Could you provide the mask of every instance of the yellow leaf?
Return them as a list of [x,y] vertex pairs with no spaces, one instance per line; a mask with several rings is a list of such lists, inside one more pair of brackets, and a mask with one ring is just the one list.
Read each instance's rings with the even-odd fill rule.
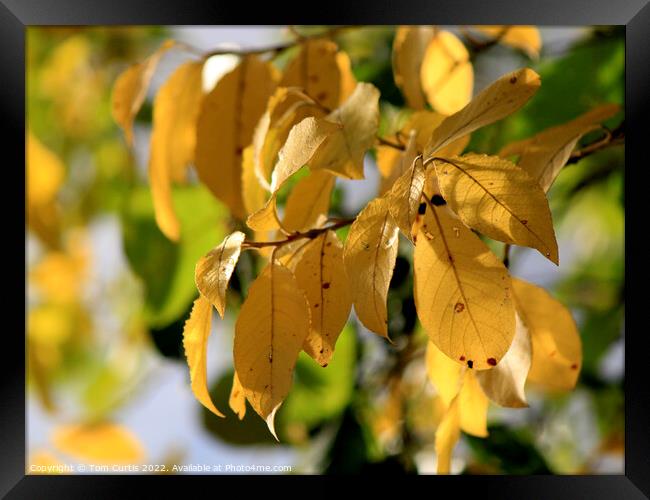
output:
[[243,202],[247,215],[255,212],[265,205],[267,192],[260,180],[255,171],[255,165],[253,159],[254,154],[253,145],[251,144],[244,149],[242,163],[242,194]]
[[430,139],[425,152],[425,158],[431,155],[452,142],[478,129],[501,119],[517,110],[527,102],[537,91],[541,84],[539,75],[530,69],[524,68],[504,75],[476,96],[469,104],[459,111],[445,119],[435,130]]
[[393,44],[392,61],[393,72],[396,85],[402,92],[408,106],[414,109],[423,109],[426,103],[424,94],[420,84],[420,70],[426,49],[434,35],[434,28],[430,26],[400,26],[396,31]]
[[525,170],[535,179],[545,192],[549,190],[560,171],[569,159],[578,141],[587,133],[600,128],[599,124],[618,113],[620,107],[615,104],[605,104],[594,109],[569,122],[547,129],[531,138],[508,145],[499,152],[499,156],[505,157],[515,154],[520,156],[518,166]]
[[552,297],[543,289],[521,280],[513,278],[512,282],[516,307],[522,321],[530,332],[532,351],[532,365],[527,379],[551,390],[569,390],[575,387],[582,362],[582,345],[578,330],[569,310],[557,300]]
[[468,154],[461,157],[455,157],[433,161],[436,171],[440,188],[443,196],[451,208],[466,224],[491,238],[508,243],[533,247],[554,263],[558,265],[558,249],[547,199],[541,188],[527,173],[511,162],[496,156]]
[[127,68],[115,81],[112,94],[112,115],[117,124],[123,129],[128,145],[133,146],[133,121],[143,103],[154,72],[162,56],[176,44],[173,40],[167,40],[151,55],[143,61]]
[[311,98],[296,88],[279,87],[269,99],[266,111],[256,126],[253,138],[253,160],[255,167],[255,172],[264,187],[270,190],[269,179],[280,150],[285,143],[290,132],[294,125],[311,116],[318,118],[325,116],[325,111]]
[[[423,110],[417,111],[411,115],[402,130],[402,134],[407,136],[414,130],[416,134],[415,140],[417,145],[418,154],[424,152],[427,144],[436,128],[445,120],[446,116],[436,112]],[[452,156],[460,154],[465,148],[469,142],[470,136],[466,135],[450,143],[436,152],[438,156]]]
[[437,474],[450,474],[451,458],[453,449],[460,437],[460,425],[459,398],[455,397],[452,401],[436,431],[435,438],[435,447],[437,458]]
[[275,436],[273,421],[275,413],[289,392],[292,381],[294,367],[309,330],[309,305],[292,272],[280,264],[270,263],[260,274],[251,286],[246,299],[242,306],[235,326],[234,359],[235,368],[247,399],[255,411],[266,420],[270,430]]
[[421,64],[420,73],[421,84],[426,96],[427,100],[433,109],[447,115],[454,113],[460,110],[470,102],[473,89],[473,70],[468,51],[460,40],[455,35],[448,31],[438,31],[427,47]]
[[201,294],[212,303],[223,319],[226,305],[226,293],[229,281],[237,263],[241,250],[241,246],[245,238],[245,234],[239,231],[236,231],[226,237],[223,242],[205,255],[197,262],[195,270],[195,279],[196,285]]
[[243,388],[236,372],[235,372],[233,376],[233,382],[231,392],[229,398],[229,405],[233,412],[237,414],[240,421],[245,417],[246,411],[246,399]]
[[476,373],[476,377],[488,398],[503,407],[518,408],[528,407],[524,390],[531,363],[531,355],[532,357],[530,334],[517,315],[515,336],[509,350],[503,358],[494,368]]
[[295,277],[300,288],[305,292],[311,312],[311,323],[309,333],[305,339],[304,350],[322,366],[326,366],[329,362],[334,350],[337,339],[348,319],[352,305],[352,298],[350,292],[350,285],[344,267],[341,242],[333,231],[327,231],[310,242],[306,248],[295,268]]
[[310,169],[326,169],[342,177],[352,179],[364,179],[363,168],[363,161],[365,153],[375,143],[379,120],[379,91],[370,83],[359,83],[350,98],[325,118],[338,126],[338,130],[329,137],[320,147],[310,163]]
[[271,188],[272,195],[262,208],[248,217],[247,224],[250,228],[259,231],[275,229],[281,227],[276,210],[276,196],[277,192],[291,175],[307,164],[311,164],[313,157],[321,145],[338,130],[338,126],[326,120],[309,117],[303,120],[292,128],[286,142],[278,154],[278,161],[272,173]]
[[377,164],[382,177],[380,183],[379,192],[382,196],[394,187],[396,181],[406,172],[410,170],[418,153],[415,132],[411,132],[405,150],[401,151],[395,148],[388,146],[377,146]]
[[474,28],[489,35],[493,38],[499,38],[499,42],[523,51],[531,58],[537,59],[541,50],[542,42],[541,36],[538,29],[534,26],[521,25],[513,26],[495,26],[481,25]]
[[390,213],[395,222],[406,237],[412,241],[412,237],[411,230],[417,216],[425,181],[425,170],[421,157],[417,157],[412,163],[411,167],[399,177],[386,197]]
[[312,171],[308,176],[301,179],[296,183],[288,197],[284,208],[283,227],[290,232],[303,231],[319,226],[326,218],[330,204],[330,198],[335,182],[335,178],[329,171]]
[[103,464],[122,463],[137,463],[144,459],[144,450],[135,435],[125,428],[119,425],[107,422],[90,424],[75,424],[58,426],[53,432],[52,441],[58,450],[81,461]]
[[170,240],[178,241],[180,234],[180,224],[175,212],[171,195],[171,180],[181,182],[185,177],[186,168],[193,162],[196,140],[196,123],[202,98],[202,78],[203,62],[189,62],[180,66],[159,90],[154,101],[153,110],[153,123],[150,146],[149,176],[156,219],[159,228]]
[[463,367],[451,359],[441,351],[437,347],[432,341],[427,342],[426,357],[426,361],[427,373],[430,380],[446,407],[449,407],[461,388]]
[[329,109],[333,109],[341,103],[347,97],[346,93],[354,80],[350,68],[349,59],[345,53],[338,52],[336,43],[324,39],[306,40],[302,45],[300,52],[289,64],[285,70],[281,83],[284,87],[294,86],[301,87],[307,95]]
[[235,217],[243,218],[246,212],[242,201],[242,162],[244,149],[251,143],[256,124],[265,111],[268,99],[276,88],[275,71],[269,62],[264,62],[253,56],[246,56],[236,68],[222,77],[213,89],[203,100],[197,126],[196,167],[199,178],[212,192],[218,198],[226,204]]
[[458,404],[461,430],[469,434],[479,437],[485,437],[488,435],[487,426],[487,414],[489,402],[478,381],[474,372],[467,370],[464,375],[464,378],[460,392],[458,396]]
[[505,355],[513,338],[515,327],[515,312],[510,296],[510,278],[503,264],[476,235],[449,213],[447,206],[436,206],[429,201],[422,225],[418,234],[414,254],[414,298],[419,319],[436,346],[455,361],[479,370],[491,368]]
[[195,301],[189,318],[185,323],[183,335],[183,344],[190,372],[192,390],[198,401],[215,414],[221,417],[225,417],[214,405],[210,396],[207,385],[207,346],[208,338],[211,332],[212,314],[212,303],[201,294]]
[[34,207],[47,204],[54,200],[64,180],[65,174],[65,167],[59,157],[40,142],[40,140],[29,131],[27,137],[27,201],[30,206]]
[[351,227],[345,244],[344,253],[345,268],[349,279],[356,313],[360,321],[370,330],[384,337],[388,337],[387,326],[387,308],[386,303],[388,290],[396,259],[398,247],[398,228],[391,218],[387,201],[382,198],[377,198],[369,203],[360,213]]

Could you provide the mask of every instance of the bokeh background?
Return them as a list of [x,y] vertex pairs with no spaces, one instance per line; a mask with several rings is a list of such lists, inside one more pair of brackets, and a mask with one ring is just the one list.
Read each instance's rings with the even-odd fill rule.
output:
[[[129,150],[110,112],[111,89],[116,76],[130,64],[146,58],[164,39],[174,38],[204,50],[222,46],[261,47],[292,39],[291,29],[280,27],[123,27],[63,28],[29,27],[27,37],[27,112],[28,134],[26,255],[28,368],[27,429],[28,473],[30,464],[82,463],[199,464],[291,466],[294,473],[352,473],[357,472],[430,473],[436,470],[432,436],[440,416],[434,392],[425,380],[422,353],[406,349],[408,335],[420,335],[411,294],[412,279],[407,250],[399,256],[389,298],[389,331],[396,345],[387,344],[351,319],[339,341],[332,364],[324,371],[306,357],[299,360],[293,390],[277,416],[281,444],[274,442],[262,420],[250,409],[241,423],[226,405],[232,377],[232,340],[236,308],[223,320],[214,321],[208,356],[208,372],[216,405],[228,415],[222,420],[204,410],[192,395],[182,347],[182,328],[196,293],[193,278],[195,261],[228,234],[227,210],[195,181],[174,189],[184,232],[178,245],[168,241],[156,227],[146,173],[152,97],[183,57],[173,51],[162,60],[135,126],[135,150]],[[551,394],[527,388],[531,408],[519,410],[490,407],[488,439],[464,437],[455,449],[452,473],[623,473],[624,283],[624,148],[618,145],[566,167],[549,193],[562,261],[557,268],[534,251],[515,247],[511,254],[511,273],[545,287],[571,309],[583,340],[584,364],[577,388],[571,393]],[[597,105],[624,102],[624,30],[619,27],[541,27],[543,50],[536,61],[504,45],[494,45],[474,59],[476,93],[506,72],[528,65],[541,75],[542,89],[519,113],[473,134],[469,150],[495,154],[503,145],[571,119]],[[404,102],[391,77],[392,27],[360,27],[343,31],[335,40],[350,54],[356,79],[374,83],[381,91],[382,124],[391,124]],[[364,181],[337,182],[333,210],[351,216],[375,195],[379,181],[372,155],[367,155]],[[233,284],[235,300],[251,279],[252,267],[243,253]],[[205,76],[208,85],[232,66],[232,57],[210,59]],[[620,115],[606,123],[614,127],[622,121]]]

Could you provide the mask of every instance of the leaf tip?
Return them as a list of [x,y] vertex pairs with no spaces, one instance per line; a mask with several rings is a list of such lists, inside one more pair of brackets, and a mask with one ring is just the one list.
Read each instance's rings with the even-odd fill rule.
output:
[[275,426],[275,416],[282,403],[281,401],[271,412],[266,418],[266,423],[269,430],[278,443],[280,441],[276,433]]

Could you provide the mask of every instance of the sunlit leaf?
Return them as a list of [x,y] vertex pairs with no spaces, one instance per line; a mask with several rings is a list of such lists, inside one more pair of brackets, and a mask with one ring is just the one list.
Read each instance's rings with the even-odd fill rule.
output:
[[351,227],[345,243],[344,252],[345,268],[350,282],[355,311],[360,321],[370,330],[387,338],[387,312],[386,301],[389,286],[396,260],[398,245],[398,228],[390,215],[387,200],[378,198],[369,203],[360,213]]
[[420,83],[420,70],[426,49],[434,35],[434,28],[430,26],[399,26],[396,31],[393,45],[392,64],[395,83],[401,90],[409,107],[416,109],[423,109],[426,103],[425,96]]
[[215,414],[221,417],[225,417],[214,405],[208,391],[207,382],[207,346],[212,324],[212,303],[202,295],[195,300],[190,317],[185,324],[183,335],[183,344],[190,372],[192,391],[199,402]]

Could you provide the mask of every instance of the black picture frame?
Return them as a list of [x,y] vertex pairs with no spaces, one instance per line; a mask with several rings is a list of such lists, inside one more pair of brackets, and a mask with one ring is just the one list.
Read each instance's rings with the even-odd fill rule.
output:
[[[34,25],[91,25],[350,24],[488,24],[583,25],[626,25],[626,49],[625,113],[626,117],[625,232],[630,241],[643,231],[644,215],[641,175],[648,163],[647,156],[642,156],[644,145],[644,122],[650,114],[650,0],[446,0],[442,1],[382,0],[347,2],[329,0],[324,4],[301,4],[287,5],[195,0],[0,0],[0,101],[2,137],[5,141],[4,170],[13,174],[5,178],[2,200],[4,233],[12,235],[3,247],[7,254],[3,276],[10,276],[10,284],[5,295],[5,346],[12,351],[4,355],[0,365],[1,445],[0,494],[9,498],[128,498],[136,495],[136,484],[146,483],[149,498],[158,489],[168,494],[187,492],[188,481],[211,481],[213,489],[205,494],[222,494],[223,481],[247,479],[219,477],[215,484],[212,477],[199,476],[170,478],[150,476],[33,476],[25,475],[25,339],[19,331],[20,321],[15,318],[17,295],[13,288],[24,289],[24,275],[19,276],[17,261],[25,255],[21,241],[24,237],[24,219],[16,215],[18,202],[26,191],[18,189],[25,180],[18,167],[25,162],[25,45],[26,27]],[[626,300],[625,405],[625,474],[616,476],[429,476],[416,479],[442,486],[472,497],[495,498],[631,498],[650,498],[650,385],[647,381],[647,328],[643,327],[640,308],[645,297],[642,293],[628,293]],[[642,279],[639,248],[629,244],[626,248],[626,289],[635,289]],[[300,477],[272,477],[265,480],[306,481]],[[302,494],[319,491],[310,484]],[[374,481],[364,481],[364,488],[379,484]],[[317,482],[330,480],[323,477],[308,478]]]

